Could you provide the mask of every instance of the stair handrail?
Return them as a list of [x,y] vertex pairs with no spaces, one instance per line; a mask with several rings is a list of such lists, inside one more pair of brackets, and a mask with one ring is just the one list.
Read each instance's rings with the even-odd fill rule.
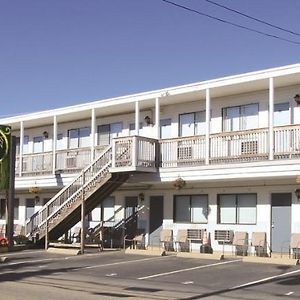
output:
[[[81,182],[80,181],[80,179],[83,178],[83,174],[84,174],[95,165],[107,154],[109,154],[109,152],[112,148],[111,145],[110,145],[105,148],[97,158],[89,165],[83,169],[81,173],[76,176],[74,180],[63,188],[55,195],[42,207],[35,213],[29,218],[26,221],[26,235],[28,235],[32,233],[44,220],[43,219],[43,213],[46,212],[46,219],[48,219],[48,213],[49,206],[68,190],[77,181]],[[83,183],[82,183],[78,185],[79,187],[75,192],[71,193],[71,195],[63,202],[65,202],[79,190],[82,189]],[[32,227],[28,231],[29,226]],[[58,209],[58,207],[55,211],[55,213]],[[109,160],[111,161],[111,156]],[[42,219],[40,223],[40,218]]]
[[[108,170],[111,165],[111,161],[110,161],[99,171],[97,172],[93,178],[92,178],[82,186],[76,191],[64,202],[54,211],[50,214],[48,215],[47,219],[43,220],[42,221],[39,225],[40,227],[44,224],[50,219],[59,211],[73,199],[77,194],[81,194],[86,188],[94,179],[96,177],[105,170]],[[80,175],[83,175],[83,171],[82,174]]]

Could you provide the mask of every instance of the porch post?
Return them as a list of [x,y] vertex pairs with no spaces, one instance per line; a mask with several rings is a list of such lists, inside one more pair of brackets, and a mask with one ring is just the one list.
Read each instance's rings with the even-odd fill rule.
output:
[[274,139],[273,124],[274,106],[274,78],[269,78],[269,160],[273,160],[274,158]]
[[55,114],[53,117],[53,137],[52,154],[52,173],[55,174],[56,168],[56,157],[57,139],[57,117]]
[[24,123],[22,120],[20,123],[20,138],[19,155],[19,175],[21,178],[22,174],[23,158],[23,152],[24,136]]
[[95,135],[96,121],[95,108],[92,108],[91,113],[91,163],[95,158]]
[[135,103],[135,135],[137,135],[138,137],[139,133],[139,118],[140,120],[139,113],[139,103],[137,100]]
[[82,172],[82,185],[81,202],[81,229],[80,250],[80,254],[84,254],[85,242],[85,195],[84,190],[85,178],[85,174],[86,173]]
[[159,139],[161,138],[160,133],[160,100],[158,96],[155,100],[155,118],[156,134],[156,138]]
[[205,140],[205,164],[208,165],[209,165],[210,151],[210,117],[211,119],[210,113],[211,109],[210,108],[210,89],[207,88],[206,91],[206,121]]

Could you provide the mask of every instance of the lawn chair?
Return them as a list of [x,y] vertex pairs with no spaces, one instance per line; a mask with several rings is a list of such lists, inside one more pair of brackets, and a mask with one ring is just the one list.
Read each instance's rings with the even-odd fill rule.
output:
[[171,251],[169,250],[174,250],[173,245],[173,231],[170,229],[162,229],[162,231],[160,233],[160,244],[164,250]]
[[181,251],[187,252],[189,250],[188,239],[188,231],[185,229],[179,229],[177,232],[175,243],[176,247],[176,249],[178,252]]
[[247,256],[248,252],[248,233],[246,232],[235,232],[234,234],[233,243],[233,247],[235,247],[235,255],[238,255]]
[[267,243],[266,236],[266,232],[253,232],[252,235],[251,245],[254,247],[256,257],[257,256],[264,257],[268,256],[267,249]]
[[290,249],[290,254],[292,254],[292,258],[299,259],[300,259],[300,233],[293,233],[291,234]]
[[124,241],[124,249],[126,248],[126,244],[130,243],[129,247],[135,249],[145,249],[145,238],[144,234],[140,234],[135,236],[131,239],[128,239],[127,236],[125,236]]
[[76,227],[73,229],[72,238],[72,242],[75,243],[76,243],[80,242],[81,236],[81,227]]

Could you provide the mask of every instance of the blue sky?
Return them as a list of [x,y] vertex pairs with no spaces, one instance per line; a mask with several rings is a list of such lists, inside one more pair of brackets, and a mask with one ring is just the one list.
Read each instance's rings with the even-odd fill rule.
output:
[[[4,0],[0,0],[0,89],[1,117],[54,108],[123,95],[230,75],[300,62],[300,45],[295,45],[238,29],[188,12],[169,5],[159,0]],[[300,0],[214,0],[217,2],[264,20],[300,33],[300,25],[299,18]],[[300,37],[290,35],[246,19],[218,8],[202,0],[172,0],[175,2],[253,28],[299,41]]]

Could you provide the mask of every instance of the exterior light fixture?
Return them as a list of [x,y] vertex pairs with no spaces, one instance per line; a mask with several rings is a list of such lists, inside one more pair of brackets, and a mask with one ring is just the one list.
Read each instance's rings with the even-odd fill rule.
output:
[[298,201],[300,201],[300,190],[298,187],[295,191],[295,195],[296,195]]
[[145,199],[145,197],[144,193],[140,193],[138,196],[139,199],[141,203],[143,203]]
[[175,188],[175,189],[179,190],[183,188],[186,184],[186,181],[184,180],[180,177],[178,178],[174,181],[173,185]]
[[147,115],[144,119],[144,120],[147,125],[150,125],[151,124],[151,120],[149,116]]
[[297,104],[297,106],[300,105],[300,95],[298,94],[297,93],[294,97],[294,99]]
[[43,132],[43,137],[47,139],[49,137],[49,133],[46,131]]

